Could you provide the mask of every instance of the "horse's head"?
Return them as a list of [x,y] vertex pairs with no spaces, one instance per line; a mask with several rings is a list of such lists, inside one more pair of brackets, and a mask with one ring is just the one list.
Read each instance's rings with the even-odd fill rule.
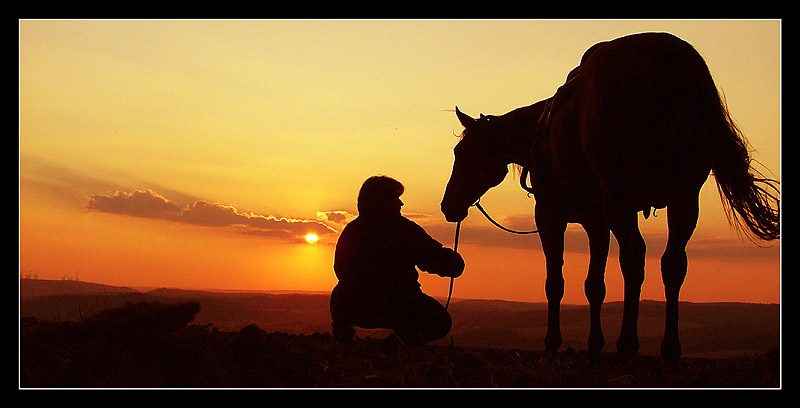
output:
[[491,188],[501,183],[504,179],[508,171],[508,161],[504,156],[506,155],[493,134],[498,131],[494,123],[498,117],[480,115],[480,119],[474,119],[459,111],[456,106],[456,114],[465,129],[460,140],[454,148],[454,165],[441,205],[441,210],[448,222],[458,222],[466,218],[469,207]]

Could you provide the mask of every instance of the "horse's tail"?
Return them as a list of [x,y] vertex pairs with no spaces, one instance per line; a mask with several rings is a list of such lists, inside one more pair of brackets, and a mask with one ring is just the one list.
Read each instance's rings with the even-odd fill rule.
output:
[[721,126],[717,133],[717,139],[712,156],[712,169],[720,194],[721,200],[729,222],[750,237],[754,236],[764,240],[780,239],[780,197],[779,182],[765,177],[750,165],[752,160],[748,148],[748,144],[730,116],[723,97],[719,96],[719,101],[722,117]]

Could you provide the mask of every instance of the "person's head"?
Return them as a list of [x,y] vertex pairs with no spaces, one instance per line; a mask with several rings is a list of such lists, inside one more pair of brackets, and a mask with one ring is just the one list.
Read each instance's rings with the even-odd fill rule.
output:
[[359,214],[378,215],[392,215],[400,213],[400,209],[403,204],[399,197],[404,193],[404,187],[399,181],[387,176],[372,176],[363,183],[359,192],[357,205]]

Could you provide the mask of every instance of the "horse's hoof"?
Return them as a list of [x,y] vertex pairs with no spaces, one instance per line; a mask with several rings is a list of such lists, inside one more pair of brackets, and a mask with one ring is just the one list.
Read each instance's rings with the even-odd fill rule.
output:
[[673,368],[677,367],[678,361],[681,355],[681,345],[679,341],[675,340],[669,341],[665,339],[662,342],[660,348],[660,353],[665,367]]
[[541,364],[546,366],[551,364],[555,361],[557,360],[557,351],[555,350],[549,350],[545,352],[540,362]]
[[639,343],[637,337],[629,337],[621,336],[616,343],[617,347],[617,353],[623,356],[631,357],[637,353],[639,348]]
[[604,347],[605,343],[602,334],[597,337],[590,336],[588,340],[588,351],[590,355],[597,355],[601,352]]

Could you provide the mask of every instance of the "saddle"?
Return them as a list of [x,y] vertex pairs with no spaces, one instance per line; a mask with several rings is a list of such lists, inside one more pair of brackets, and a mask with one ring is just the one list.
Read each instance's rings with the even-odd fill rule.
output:
[[[554,110],[555,112],[566,104],[574,92],[575,87],[580,76],[580,65],[568,74],[567,79],[563,85],[559,87],[554,95],[544,101],[545,105],[542,112],[539,117],[533,132],[536,135],[541,135],[545,140],[548,139]],[[529,167],[523,167],[520,176],[520,185],[529,195],[533,193],[533,189],[527,182],[530,171]]]
[[548,137],[550,128],[552,123],[553,111],[556,111],[565,105],[574,92],[575,87],[577,82],[580,77],[581,66],[578,66],[568,73],[567,79],[563,85],[559,87],[554,95],[546,100],[544,109],[537,122],[537,126],[535,132],[543,134],[546,139]]
[[542,132],[547,139],[552,121],[552,112],[562,107],[569,99],[572,95],[581,73],[581,67],[588,57],[598,49],[608,42],[600,42],[590,47],[582,56],[580,64],[568,73],[565,83],[557,89],[556,93],[550,98],[546,100],[546,104],[537,124],[536,132]]

